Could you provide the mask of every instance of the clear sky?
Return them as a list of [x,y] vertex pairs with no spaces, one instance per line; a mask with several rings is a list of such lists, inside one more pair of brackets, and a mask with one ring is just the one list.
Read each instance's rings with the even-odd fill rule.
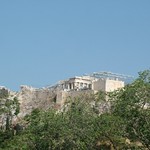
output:
[[150,0],[12,0],[0,0],[0,84],[14,90],[19,90],[20,85],[24,84],[36,87],[41,87],[53,84],[62,79],[86,73],[101,71],[108,71],[136,76],[139,71],[150,68]]

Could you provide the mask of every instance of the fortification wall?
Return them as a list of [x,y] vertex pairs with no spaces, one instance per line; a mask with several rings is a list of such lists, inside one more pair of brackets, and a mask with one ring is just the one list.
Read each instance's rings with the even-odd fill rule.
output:
[[41,89],[37,89],[27,86],[21,86],[21,90],[17,95],[17,97],[19,101],[20,105],[20,112],[18,116],[21,117],[25,116],[27,114],[31,113],[32,110],[36,108],[43,109],[47,109],[53,106],[54,104],[54,100],[56,96],[56,90],[52,89],[45,88]]
[[[37,108],[46,110],[47,109],[53,107],[57,109],[59,109],[65,103],[66,99],[73,98],[71,99],[77,98],[81,98],[86,101],[88,99],[92,98],[91,96],[96,92],[100,90],[103,91],[108,92],[116,90],[116,89],[124,87],[124,82],[116,80],[112,80],[106,79],[107,80],[101,79],[97,80],[92,83],[92,90],[88,89],[83,89],[79,90],[71,89],[67,91],[63,90],[58,86],[60,85],[53,86],[55,87],[38,89],[32,87],[26,86],[21,86],[21,90],[18,92],[17,93],[9,92],[9,95],[12,95],[11,98],[15,97],[13,96],[17,97],[18,100],[20,104],[20,112],[18,115],[19,118],[21,118],[25,116],[26,114],[30,114],[31,113],[33,109]],[[4,88],[1,89],[4,90]],[[86,98],[86,99],[83,98],[87,97]]]
[[65,91],[61,90],[63,91],[57,91],[57,99],[56,103],[60,105],[61,106],[64,104],[67,99],[82,98],[86,97],[87,99],[92,97],[95,91],[91,90],[87,90],[75,91]]

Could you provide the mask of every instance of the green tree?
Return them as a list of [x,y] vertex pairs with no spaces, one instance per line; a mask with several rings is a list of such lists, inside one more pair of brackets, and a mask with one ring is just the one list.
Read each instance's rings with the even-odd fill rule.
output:
[[[119,90],[113,92],[109,94],[107,93],[100,92],[95,95],[84,95],[77,97],[73,99],[68,100],[63,110],[57,111],[52,109],[46,110],[42,110],[36,109],[29,115],[24,118],[26,125],[24,131],[16,135],[11,138],[6,138],[0,146],[2,149],[21,150],[19,149],[28,150],[28,149],[35,150],[46,150],[50,149],[55,150],[78,150],[91,149],[112,150],[120,150],[133,149],[137,150],[144,149],[150,149],[150,92],[150,71],[148,70],[139,73],[139,78],[132,83]],[[99,107],[101,104],[107,102],[106,97],[108,101],[108,94],[109,96],[109,104],[111,101],[111,107],[109,111],[104,111],[100,114]],[[3,106],[11,110],[13,104],[9,103],[3,103]],[[0,137],[7,137],[6,132],[2,132]],[[142,146],[138,146],[136,142],[142,143]],[[126,143],[126,139],[131,141],[131,143]],[[5,130],[9,133],[10,133],[10,130]],[[14,112],[18,112],[16,108]]]
[[134,141],[138,141],[142,143],[144,148],[150,149],[150,102],[150,70],[145,70],[147,71],[141,72],[139,74],[139,78],[138,78],[131,84],[127,85],[122,89],[113,93],[113,96],[110,98],[114,101],[113,110],[113,114],[116,115],[117,115],[124,119],[126,126],[126,130],[125,128],[126,133],[125,136],[131,140]]
[[1,120],[5,120],[1,123],[0,134],[0,144],[1,146],[3,142],[8,139],[12,137],[13,136],[12,121],[13,117],[17,115],[19,112],[19,103],[16,97],[11,97],[11,95],[10,95],[8,90],[4,88],[3,87],[0,91],[0,114]]

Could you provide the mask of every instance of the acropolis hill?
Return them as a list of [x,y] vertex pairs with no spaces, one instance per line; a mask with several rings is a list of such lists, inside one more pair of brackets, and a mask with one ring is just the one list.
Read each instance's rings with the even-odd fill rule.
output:
[[110,72],[100,72],[96,73],[93,73],[89,75],[77,76],[70,78],[69,79],[60,81],[55,85],[49,87],[39,88],[34,88],[29,86],[23,85],[21,86],[21,90],[18,92],[13,92],[3,87],[0,88],[0,94],[2,90],[6,90],[9,92],[10,98],[16,97],[19,101],[20,105],[20,112],[18,116],[21,117],[25,116],[25,115],[30,113],[33,109],[38,108],[43,109],[47,109],[51,107],[55,107],[57,109],[61,108],[65,102],[65,101],[68,97],[73,98],[82,95],[86,93],[88,95],[93,94],[99,91],[110,92],[118,89],[124,87],[125,84],[124,79],[129,76],[127,76],[119,74],[115,74]]

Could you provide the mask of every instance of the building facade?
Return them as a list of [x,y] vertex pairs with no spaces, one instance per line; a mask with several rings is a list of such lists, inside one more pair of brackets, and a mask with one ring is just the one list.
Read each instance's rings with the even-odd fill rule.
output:
[[124,81],[120,80],[117,78],[108,78],[110,77],[105,78],[101,78],[90,76],[75,76],[75,77],[67,79],[67,80],[60,81],[57,86],[57,90],[56,103],[63,105],[68,96],[74,98],[75,97],[86,93],[87,94],[95,93],[99,91],[107,92],[111,92],[120,88],[123,88],[125,84]]

